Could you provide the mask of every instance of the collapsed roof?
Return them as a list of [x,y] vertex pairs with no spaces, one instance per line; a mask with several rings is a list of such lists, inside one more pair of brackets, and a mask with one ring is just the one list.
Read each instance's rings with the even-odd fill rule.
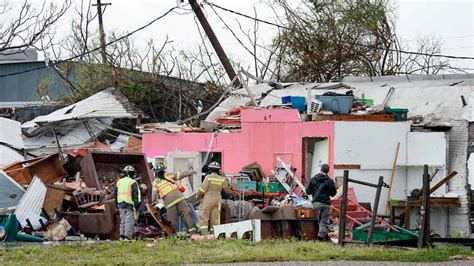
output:
[[[474,89],[474,74],[453,74],[451,75],[419,75],[371,77],[355,78],[356,77],[344,78],[341,82],[321,83],[282,83],[283,90],[265,83],[248,87],[261,107],[265,107],[281,104],[282,96],[308,96],[307,90],[311,88],[311,95],[321,95],[328,91],[343,93],[352,88],[355,97],[373,99],[375,105],[381,104],[391,87],[396,88],[387,104],[388,106],[409,109],[408,117],[420,116],[425,120],[425,125],[435,126],[440,125],[448,125],[452,120],[463,119],[474,122]],[[231,109],[232,107],[250,105],[252,101],[244,88],[232,92],[230,96],[209,114],[206,120],[213,121]]]
[[57,152],[57,146],[55,134],[62,148],[66,148],[77,149],[89,144],[97,137],[110,128],[114,119],[134,119],[140,116],[144,116],[142,112],[131,103],[127,98],[114,88],[108,88],[78,102],[55,111],[47,115],[37,117],[32,120],[27,122],[22,125],[23,139],[27,151],[36,155],[45,155]]
[[39,116],[30,121],[23,124],[22,128],[30,128],[36,125],[41,125],[51,123],[63,122],[70,120],[80,120],[98,118],[130,118],[128,119],[136,118],[143,113],[127,100],[127,98],[114,88],[110,87],[74,104],[65,107],[43,116]]

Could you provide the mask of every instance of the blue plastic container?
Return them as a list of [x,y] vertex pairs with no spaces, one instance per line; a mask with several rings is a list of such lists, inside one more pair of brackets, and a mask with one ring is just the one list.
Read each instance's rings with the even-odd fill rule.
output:
[[284,96],[281,98],[282,104],[292,103],[291,102],[291,100],[292,96]]
[[316,100],[317,99],[323,103],[323,107],[324,109],[332,112],[335,114],[347,114],[351,113],[351,110],[354,103],[354,97],[352,96],[329,96],[319,95],[321,96],[316,96]]
[[299,111],[304,112],[306,109],[306,98],[301,96],[285,96],[281,98],[283,104],[291,103],[291,107],[294,109],[298,109]]

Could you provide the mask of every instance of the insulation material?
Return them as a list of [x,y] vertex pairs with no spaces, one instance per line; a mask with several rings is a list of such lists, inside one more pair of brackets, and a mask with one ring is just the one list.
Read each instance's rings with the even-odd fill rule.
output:
[[[47,190],[46,186],[44,184],[39,177],[35,176],[29,186],[27,190],[19,202],[17,207],[14,213],[16,215],[22,226],[27,226],[26,219],[32,218],[29,220],[33,223],[36,222],[42,211],[43,205]],[[35,227],[35,225],[32,226]]]

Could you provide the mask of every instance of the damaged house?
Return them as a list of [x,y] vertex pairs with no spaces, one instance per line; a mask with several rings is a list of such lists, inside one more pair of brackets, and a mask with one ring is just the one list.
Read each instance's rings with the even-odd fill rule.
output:
[[[436,184],[454,170],[458,173],[445,184],[441,184],[432,195],[431,226],[435,233],[441,236],[470,235],[470,185],[473,181],[469,174],[474,164],[470,154],[472,150],[471,143],[474,137],[473,94],[474,75],[436,75],[432,76],[391,76],[371,78],[345,78],[339,83],[292,83],[288,84],[264,83],[248,87],[253,97],[244,89],[235,90],[215,109],[202,124],[211,130],[202,129],[185,132],[181,129],[156,132],[152,130],[143,134],[143,151],[152,162],[166,161],[171,171],[196,169],[200,170],[210,159],[219,161],[227,175],[237,175],[242,167],[257,161],[266,175],[270,175],[281,159],[296,169],[295,174],[304,184],[319,171],[319,165],[328,162],[331,167],[330,176],[340,177],[344,170],[349,170],[351,177],[376,184],[379,176],[383,176],[385,182],[391,184],[391,188],[383,190],[378,214],[388,214],[387,201],[396,214],[404,210],[405,228],[416,228],[419,221],[419,208],[407,208],[405,204],[422,186],[423,165],[428,165],[433,177],[432,184]],[[408,109],[408,120],[385,115],[372,115],[358,111],[348,115],[333,115],[329,113],[301,113],[291,104],[282,104],[287,96],[305,98],[307,103],[312,103],[314,97],[328,93],[345,94],[351,90],[356,98],[370,100],[375,107],[389,107],[393,110],[399,108]],[[373,190],[354,183],[353,187],[359,202],[373,202]],[[196,176],[190,181],[194,190],[199,187],[201,179]],[[258,106],[239,108],[252,105],[255,100]]]
[[54,153],[60,150],[75,150],[92,145],[97,144],[97,139],[105,130],[112,129],[112,123],[114,119],[134,119],[143,114],[137,109],[117,90],[113,88],[108,88],[74,104],[68,106],[55,111],[47,115],[37,117],[32,120],[22,124],[23,139],[26,151],[39,156]]

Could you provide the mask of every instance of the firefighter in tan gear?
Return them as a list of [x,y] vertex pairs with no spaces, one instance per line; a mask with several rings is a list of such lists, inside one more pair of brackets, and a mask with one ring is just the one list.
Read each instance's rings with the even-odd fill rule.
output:
[[220,225],[221,199],[221,190],[228,188],[228,182],[225,177],[220,175],[221,166],[216,162],[211,162],[208,167],[210,173],[205,178],[198,193],[198,198],[203,198],[199,208],[200,228],[202,234],[207,234],[209,231],[209,226],[212,230],[214,225]]
[[191,211],[186,202],[184,194],[183,196],[184,188],[174,182],[194,174],[192,171],[179,172],[176,174],[166,173],[164,164],[159,163],[155,170],[155,183],[158,195],[162,199],[167,210],[167,217],[174,227],[177,228],[179,216],[182,216],[188,229],[188,233],[192,234],[197,232],[197,227],[192,218]]

